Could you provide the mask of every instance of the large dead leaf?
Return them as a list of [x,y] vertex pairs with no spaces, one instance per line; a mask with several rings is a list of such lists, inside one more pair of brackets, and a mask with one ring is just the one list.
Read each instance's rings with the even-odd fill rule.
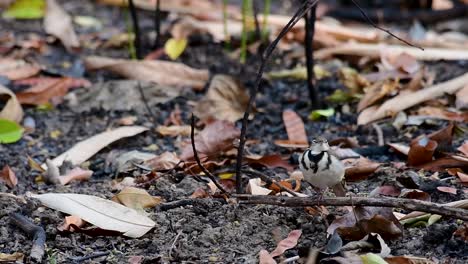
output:
[[378,102],[385,97],[393,93],[398,90],[399,84],[399,80],[386,80],[384,81],[375,83],[369,87],[365,88],[365,93],[364,97],[360,101],[357,110],[359,112],[368,107]]
[[145,161],[143,165],[147,166],[152,169],[157,171],[160,170],[168,170],[172,169],[181,161],[175,152],[164,152],[158,156],[151,159]]
[[414,92],[400,94],[389,100],[377,108],[370,107],[361,112],[358,118],[358,125],[364,125],[382,118],[395,115],[399,112],[423,102],[443,95],[447,93],[451,94],[455,93],[463,87],[468,81],[468,73],[451,80]]
[[227,75],[215,75],[212,80],[204,98],[198,102],[194,109],[194,114],[202,120],[211,119],[226,120],[232,122],[236,121],[243,117],[245,111],[249,100],[249,97],[243,85],[232,77]]
[[308,144],[308,140],[303,120],[301,118],[297,113],[292,110],[285,110],[286,111],[283,111],[282,119],[283,117],[283,122],[285,126],[289,141],[291,142],[295,142],[298,144]]
[[46,14],[44,18],[44,28],[47,33],[53,35],[59,39],[66,48],[70,51],[74,48],[79,48],[80,44],[77,36],[73,28],[72,20],[69,14],[63,9],[60,6],[55,0],[47,0],[47,7]]
[[[205,157],[217,155],[220,152],[225,151],[232,148],[234,139],[237,139],[240,135],[240,131],[232,122],[216,120],[205,127],[199,134],[195,136],[195,141],[196,149],[200,158]],[[180,160],[187,161],[193,159],[194,156],[191,144],[189,144],[184,147],[180,156]]]
[[345,177],[346,181],[350,181],[351,182],[356,181],[363,180],[367,178],[377,170],[381,163],[375,162],[363,157],[358,158],[360,159],[347,159],[343,161],[344,164],[346,169],[345,172]]
[[7,58],[3,58],[5,59],[0,59],[0,76],[4,76],[11,80],[18,80],[26,78],[31,77],[39,73],[41,69],[40,66],[32,63],[29,63],[23,60],[18,60]]
[[164,85],[168,85],[181,87],[185,86],[192,87],[195,89],[200,89],[204,87],[209,78],[209,72],[206,70],[195,69],[180,63],[164,61],[141,61],[118,59],[109,58],[105,57],[91,56],[84,59],[87,70],[97,70],[101,69],[110,71],[130,79],[134,79],[144,81],[149,81]]
[[17,185],[18,181],[16,176],[12,169],[7,165],[6,164],[0,172],[0,181],[2,181],[6,183],[6,184],[9,188],[13,188]]
[[63,98],[68,92],[69,89],[75,87],[88,87],[92,85],[88,80],[84,79],[76,79],[68,77],[63,77],[61,78],[35,78],[27,80],[17,81],[16,84],[28,84],[33,85],[32,87],[18,93],[17,92],[17,97],[20,103],[25,104],[37,105],[41,105],[51,103],[55,105],[61,102]]
[[260,164],[269,168],[275,168],[280,167],[285,169],[289,171],[292,171],[294,167],[281,157],[282,156],[277,154],[273,154],[271,155],[260,156],[258,155],[247,155],[245,158],[249,164]]
[[[122,138],[129,137],[133,136],[148,130],[146,127],[138,126],[124,126],[113,130],[100,133],[76,144],[70,149],[52,160],[53,164],[59,167],[65,160],[69,161],[74,165],[78,165],[84,162],[105,147],[113,142],[118,140]],[[48,168],[44,163],[41,167]]]
[[125,187],[116,195],[112,199],[112,201],[117,202],[141,212],[145,210],[143,209],[153,207],[159,204],[164,200],[160,197],[151,196],[146,190],[133,187]]
[[347,214],[333,221],[328,228],[327,233],[332,234],[336,230],[343,239],[354,240],[362,239],[366,235],[373,233],[380,234],[385,240],[390,239],[394,239],[402,235],[402,226],[392,213],[392,209],[388,208],[366,207],[356,206],[353,211],[348,212]]
[[[10,90],[4,86],[0,84],[0,102],[5,102],[4,106],[0,112],[0,119],[6,119],[17,122],[18,123],[22,120],[23,116],[23,110],[20,104],[17,99],[16,95]],[[5,100],[1,99],[3,98],[7,98]]]
[[34,198],[39,200],[43,204],[48,207],[71,215],[75,215],[89,223],[103,229],[117,231],[128,237],[137,238],[142,236],[154,227],[155,223],[149,218],[139,213],[135,210],[109,200],[94,196],[79,194],[67,193],[46,193],[48,194],[30,195]]

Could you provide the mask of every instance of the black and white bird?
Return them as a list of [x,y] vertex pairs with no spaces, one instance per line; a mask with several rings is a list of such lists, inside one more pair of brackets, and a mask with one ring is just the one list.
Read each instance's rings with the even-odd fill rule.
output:
[[318,137],[313,140],[311,145],[299,158],[299,167],[304,176],[304,180],[320,190],[320,197],[322,197],[324,192],[327,188],[335,186],[343,180],[345,172],[345,168],[342,162],[330,152],[330,148],[326,139],[322,137]]

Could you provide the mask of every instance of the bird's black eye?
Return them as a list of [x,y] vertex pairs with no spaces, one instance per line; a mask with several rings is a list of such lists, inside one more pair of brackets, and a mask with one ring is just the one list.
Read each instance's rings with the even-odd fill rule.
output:
[[315,144],[317,143],[317,140],[312,140],[312,143]]

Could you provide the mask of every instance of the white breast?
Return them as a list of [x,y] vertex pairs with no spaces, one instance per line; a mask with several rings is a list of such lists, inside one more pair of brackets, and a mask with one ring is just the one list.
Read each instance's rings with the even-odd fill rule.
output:
[[[335,156],[331,155],[326,151],[323,156],[318,163],[317,166],[316,173],[314,167],[315,163],[309,160],[305,152],[300,158],[299,161],[299,166],[304,175],[304,179],[312,185],[318,188],[323,189],[334,186],[338,183],[343,179],[345,170],[343,164]],[[308,168],[304,168],[304,167],[301,161],[303,158]]]

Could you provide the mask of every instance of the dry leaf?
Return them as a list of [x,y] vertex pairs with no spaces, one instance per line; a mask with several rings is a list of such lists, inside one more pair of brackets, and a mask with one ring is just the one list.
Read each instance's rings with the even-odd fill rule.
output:
[[282,116],[283,120],[289,140],[292,141],[296,142],[299,144],[308,144],[308,140],[305,129],[304,123],[300,116],[295,112],[292,110],[284,110]]
[[179,87],[183,87],[187,86],[196,89],[200,89],[204,87],[209,78],[209,72],[206,70],[195,69],[180,63],[164,61],[141,61],[118,59],[104,57],[92,56],[84,59],[87,70],[107,70],[123,76],[127,78],[143,81],[149,81],[164,85],[169,85]]
[[2,181],[6,183],[6,184],[9,188],[13,188],[17,185],[18,181],[16,176],[12,169],[7,165],[5,165],[0,173],[0,181]]
[[150,208],[162,203],[162,197],[151,196],[146,190],[133,187],[125,187],[116,195],[112,199],[112,201],[120,203],[130,208],[132,208],[138,211],[142,211],[146,208]]
[[152,169],[157,171],[162,170],[168,170],[172,169],[176,167],[176,165],[180,163],[180,159],[179,158],[175,152],[164,152],[158,156],[151,159],[144,161],[144,165]]
[[285,169],[289,171],[293,171],[293,166],[291,165],[279,155],[277,154],[273,154],[271,155],[260,156],[256,155],[247,155],[245,158],[249,164],[260,164],[269,168],[275,168],[280,167]]
[[375,83],[369,87],[365,88],[365,94],[363,98],[359,102],[357,110],[359,112],[368,107],[378,102],[386,96],[390,95],[398,90],[399,84],[399,80],[386,80],[384,81]]
[[194,109],[194,114],[202,120],[209,120],[213,119],[222,120],[226,120],[232,122],[236,121],[243,117],[245,111],[249,100],[249,97],[243,85],[232,77],[227,75],[215,75],[212,80],[205,96],[202,100],[198,102]]
[[247,190],[250,194],[255,195],[268,195],[273,191],[269,189],[261,186],[262,184],[262,182],[260,178],[253,178],[255,179],[250,179],[247,188]]
[[[213,156],[218,154],[223,151],[230,150],[233,146],[233,141],[240,136],[240,131],[232,122],[224,121],[217,120],[212,123],[208,124],[199,134],[194,137],[195,141],[196,149],[200,158],[209,156]],[[193,159],[193,150],[191,144],[189,144],[184,147],[180,156],[180,160],[187,161]]]
[[41,69],[40,66],[32,63],[28,63],[23,60],[17,60],[8,58],[0,59],[0,76],[3,76],[11,80],[18,80],[26,78],[31,77],[39,73]]
[[386,257],[385,260],[388,264],[434,264],[439,263],[432,260],[426,258],[413,256],[394,256],[392,257]]
[[78,226],[76,227],[81,227],[85,225],[86,223],[79,217],[75,215],[70,215],[72,216],[66,216],[64,221],[59,227],[58,225],[57,229],[62,232],[66,231],[73,232],[76,230],[70,225]]
[[70,88],[77,87],[88,87],[92,85],[88,80],[84,79],[76,79],[68,77],[64,77],[60,78],[35,78],[14,82],[22,85],[29,84],[34,86],[16,94],[20,103],[25,104],[37,105],[41,105],[49,103],[56,104],[60,103]]
[[19,252],[14,252],[16,253],[8,254],[4,253],[0,253],[0,263],[23,263],[24,255],[23,253]]
[[438,186],[437,189],[438,190],[442,192],[448,193],[456,195],[457,193],[457,189],[452,187],[440,186]]
[[280,241],[275,249],[269,254],[273,257],[276,257],[281,255],[287,250],[294,248],[297,244],[300,237],[302,233],[302,230],[292,230],[288,235],[288,237]]
[[205,189],[203,188],[197,188],[190,196],[191,199],[204,198],[210,197],[209,196],[209,195]]
[[345,172],[345,177],[346,181],[350,181],[350,182],[362,180],[366,179],[377,170],[381,163],[375,162],[363,157],[358,158],[360,159],[349,159],[343,160],[346,169]]
[[259,253],[259,264],[277,264],[277,263],[270,254],[266,250],[262,249]]
[[191,132],[191,126],[185,125],[175,125],[171,126],[158,126],[156,129],[157,132],[163,136],[173,136],[171,137],[180,136],[189,136]]
[[468,73],[451,80],[428,87],[424,89],[414,92],[401,94],[387,101],[379,107],[377,109],[372,107],[368,108],[361,112],[358,118],[358,125],[364,125],[385,117],[394,115],[401,111],[423,102],[443,95],[447,93],[451,94],[455,93],[465,85],[468,81]]
[[[103,148],[112,143],[122,138],[129,137],[133,136],[148,130],[146,127],[138,126],[123,126],[125,127],[120,127],[113,130],[100,133],[76,144],[70,149],[52,160],[53,164],[59,167],[65,160],[70,161],[74,165],[78,165],[84,162],[98,152]],[[45,169],[48,167],[44,164],[40,165]]]
[[468,122],[468,112],[455,112],[436,107],[426,106],[427,107],[422,107],[417,110],[417,114],[423,116],[427,116],[427,117],[440,119],[459,122]]
[[154,227],[155,223],[149,218],[139,213],[135,210],[109,200],[94,196],[80,194],[66,193],[46,193],[48,194],[32,195],[30,197],[37,199],[43,204],[48,207],[71,215],[75,215],[87,222],[103,229],[117,231],[128,237],[135,238],[141,237]]
[[468,156],[468,140],[465,140],[463,144],[459,147],[456,149],[465,155],[467,158]]
[[388,70],[400,70],[405,72],[409,74],[414,74],[422,67],[418,62],[415,57],[405,52],[399,53],[395,53],[389,52],[384,48],[381,53],[381,61],[384,67]]
[[295,149],[305,149],[309,147],[309,144],[307,143],[302,143],[289,140],[274,140],[274,144],[281,147]]
[[0,119],[5,119],[17,122],[17,123],[21,122],[21,121],[23,117],[23,110],[20,104],[17,99],[16,95],[10,90],[4,86],[0,84],[0,98],[3,98],[5,94],[8,99],[7,99],[5,103],[1,102],[4,106],[0,112]]
[[69,171],[64,175],[61,175],[59,178],[60,184],[65,185],[72,181],[84,181],[90,179],[94,171],[90,170],[85,170],[79,167],[76,167]]
[[464,109],[464,110],[468,109],[468,85],[465,85],[464,88],[463,88],[456,93],[456,99],[455,104],[457,109]]
[[425,136],[416,139],[412,141],[408,155],[408,165],[413,166],[421,165],[429,162],[433,160],[433,155],[438,145],[436,141],[430,139]]
[[47,0],[47,7],[46,14],[44,18],[44,28],[47,33],[53,35],[58,38],[67,49],[68,51],[72,51],[75,48],[79,48],[80,44],[77,36],[73,28],[72,20],[69,14],[63,9],[59,5],[55,0]]

